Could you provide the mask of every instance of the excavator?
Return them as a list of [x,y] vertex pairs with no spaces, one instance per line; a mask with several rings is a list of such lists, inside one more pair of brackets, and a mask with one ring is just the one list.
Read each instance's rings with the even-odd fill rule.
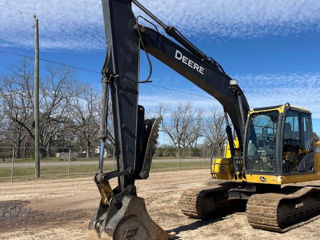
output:
[[[284,232],[317,218],[320,213],[320,186],[299,183],[320,179],[320,140],[313,135],[311,113],[306,109],[293,106],[288,103],[276,106],[250,109],[245,96],[237,81],[229,76],[218,62],[205,54],[193,44],[174,27],[165,24],[136,0],[102,0],[107,52],[105,62],[102,69],[102,97],[101,101],[99,169],[94,178],[101,196],[100,204],[97,212],[88,227],[96,233],[95,237],[107,239],[158,240],[169,239],[169,234],[151,219],[146,209],[144,199],[137,196],[135,181],[148,178],[153,155],[155,151],[161,118],[145,119],[145,108],[138,104],[139,84],[150,82],[150,76],[144,81],[139,81],[140,50],[144,51],[151,67],[150,54],[216,99],[223,105],[226,127],[227,141],[224,157],[212,161],[211,174],[214,179],[213,184],[204,189],[191,189],[184,192],[178,204],[181,210],[186,216],[203,219],[212,217],[218,212],[232,209],[238,204],[246,204],[246,214],[249,223],[252,227],[271,231]],[[117,170],[109,172],[103,172],[103,153],[106,141],[114,145],[117,162]],[[133,4],[146,14],[136,17],[132,9]],[[113,178],[117,178],[117,186],[112,188],[109,181]],[[107,124],[113,120],[113,134],[109,129]],[[141,25],[141,21],[145,22],[148,26]]]

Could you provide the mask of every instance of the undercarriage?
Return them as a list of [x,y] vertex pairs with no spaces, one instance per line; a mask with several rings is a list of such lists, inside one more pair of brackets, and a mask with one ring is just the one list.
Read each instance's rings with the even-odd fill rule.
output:
[[283,187],[275,185],[247,184],[241,184],[234,182],[222,181],[204,189],[194,189],[185,191],[182,196],[179,202],[179,206],[184,215],[194,218],[205,219],[213,218],[217,216],[226,215],[235,211],[246,211],[247,218],[249,223],[252,227],[271,231],[284,232],[320,217],[320,188],[309,186],[304,187],[291,185]]

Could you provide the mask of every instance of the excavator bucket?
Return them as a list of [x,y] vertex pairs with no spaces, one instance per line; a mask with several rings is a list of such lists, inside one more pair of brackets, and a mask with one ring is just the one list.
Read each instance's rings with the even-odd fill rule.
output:
[[120,240],[128,239],[133,240],[165,240],[169,239],[168,234],[151,219],[146,209],[145,203],[143,198],[138,197],[134,196],[124,196],[121,209],[110,219],[101,233],[97,232],[95,227],[94,220],[90,226],[90,240],[96,239],[95,240],[101,239],[105,240],[109,239]]
[[[132,184],[128,185],[124,190],[120,192],[116,189],[112,190],[107,177],[115,174],[119,174],[119,172],[112,172],[110,173],[98,173],[95,177],[95,181],[98,187],[101,197],[100,205],[96,216],[92,220],[89,226],[90,234],[90,239],[113,239],[148,240],[165,240],[170,239],[166,231],[165,231],[153,221],[147,212],[144,199],[136,196],[136,187]],[[159,124],[162,118],[159,118],[146,121],[145,129],[151,128],[149,132],[147,130],[148,140],[145,145],[146,146],[144,159],[139,176],[143,179],[148,177],[153,153],[154,153]]]

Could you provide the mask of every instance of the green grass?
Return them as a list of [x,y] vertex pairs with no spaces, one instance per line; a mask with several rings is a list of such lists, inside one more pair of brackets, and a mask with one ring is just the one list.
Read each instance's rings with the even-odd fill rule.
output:
[[[64,158],[64,159],[53,157],[49,157],[51,158],[41,158],[41,162],[55,162],[64,161],[68,161],[68,158]],[[82,157],[84,158],[75,158],[77,159],[71,158],[71,161],[97,161],[98,159],[98,157],[92,157],[88,158]],[[17,162],[21,162],[26,163],[33,162],[35,161],[34,158],[18,158],[13,161]],[[5,162],[7,163],[12,161],[12,159],[10,158],[5,158]],[[108,157],[109,158],[105,158],[106,161],[112,161],[112,158]],[[1,158],[0,161],[2,160]]]
[[[180,165],[178,165],[178,162],[167,162],[165,163],[153,162],[151,168],[151,172],[160,171],[166,171],[182,169],[202,169],[200,168],[210,169],[210,161],[200,162],[180,162]],[[68,166],[45,166],[40,168],[41,177],[68,176]],[[96,164],[84,165],[72,165],[71,163],[70,170],[70,175],[80,175],[87,176],[93,174],[97,171],[98,166]],[[35,171],[35,167],[15,167],[14,170],[13,179],[30,179],[34,177]],[[6,181],[10,180],[11,176],[11,167],[0,167],[0,181]],[[108,163],[104,168],[105,171],[112,171],[114,166]]]
[[182,169],[189,168],[195,169],[206,168],[210,168],[210,161],[207,160],[203,163],[202,161],[196,162],[180,162],[180,164],[177,163],[179,162],[164,162],[166,163],[153,162],[151,166],[151,171],[167,170],[173,169],[171,170],[176,170],[180,168]]
[[[66,157],[62,159],[61,158],[53,157],[43,157],[42,159],[41,157],[41,162],[53,162],[68,161],[68,158]],[[96,156],[92,157],[88,157],[90,158],[83,157],[71,158],[71,161],[98,161],[99,156]],[[18,162],[29,163],[29,162],[33,163],[35,161],[34,158],[35,157],[28,157],[24,158],[20,157],[22,158],[17,158],[13,161]],[[155,160],[160,160],[164,159],[167,160],[169,159],[173,161],[177,161],[179,159],[175,157],[156,157],[152,159]],[[181,158],[181,160],[190,159],[203,159],[203,157],[188,157],[184,158]],[[7,163],[12,161],[12,158],[10,157],[6,157],[5,159],[4,157],[4,162],[6,162]],[[112,157],[108,157],[103,159],[106,161],[112,161],[113,159]],[[0,163],[1,163],[3,159],[1,157],[0,159]],[[205,157],[208,158],[210,157]]]

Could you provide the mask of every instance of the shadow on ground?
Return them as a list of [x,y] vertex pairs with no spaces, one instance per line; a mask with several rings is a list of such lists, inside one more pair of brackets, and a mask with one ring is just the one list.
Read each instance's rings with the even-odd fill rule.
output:
[[[186,225],[181,226],[168,230],[169,234],[171,232],[173,232],[178,235],[179,234],[183,232],[197,229],[213,223],[218,222],[225,219],[227,216],[232,214],[241,212],[245,212],[245,204],[243,203],[244,204],[236,205],[234,209],[230,209],[218,212],[216,212],[214,216],[209,217],[209,219],[204,219],[200,220],[200,219],[196,221]],[[172,237],[169,238],[175,240],[181,239],[179,236],[174,236]]]

